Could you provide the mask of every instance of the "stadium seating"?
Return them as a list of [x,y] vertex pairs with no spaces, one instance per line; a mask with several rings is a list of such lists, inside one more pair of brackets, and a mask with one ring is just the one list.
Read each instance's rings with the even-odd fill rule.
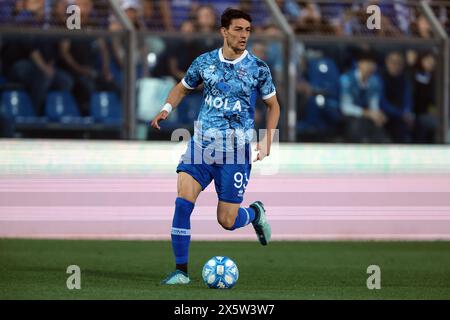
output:
[[45,112],[47,117],[50,122],[56,122],[68,124],[75,124],[84,123],[83,119],[80,115],[78,107],[73,96],[69,92],[59,91],[52,91],[48,93],[45,108]]
[[[49,117],[14,116],[13,125],[25,119],[44,121],[29,137],[39,136],[46,131],[56,132],[79,131],[87,137],[89,131],[114,131],[120,128],[122,136],[135,137],[130,129],[136,124],[142,128],[143,134],[149,130],[151,138],[164,139],[176,128],[191,128],[196,119],[203,98],[195,92],[188,96],[163,124],[159,134],[148,125],[165,102],[168,94],[195,57],[200,53],[216,47],[216,40],[222,41],[215,28],[200,28],[203,20],[196,16],[169,14],[170,19],[162,19],[160,10],[145,10],[145,6],[135,9],[137,14],[128,17],[130,11],[121,6],[121,19],[112,1],[95,1],[85,26],[102,32],[99,37],[88,34],[77,35],[69,30],[63,12],[65,1],[42,1],[31,9],[17,5],[16,0],[3,0],[0,6],[0,56],[1,63],[0,92],[27,90],[35,105],[34,91],[42,95],[36,95],[36,101],[42,101],[49,88],[71,88],[71,93],[55,93],[46,97],[45,114]],[[383,66],[382,56],[388,51],[395,49],[407,50],[410,58],[419,53],[426,41],[439,39],[429,24],[434,20],[429,17],[419,23],[423,5],[419,0],[377,1],[381,11],[383,28],[368,29],[366,9],[367,1],[293,1],[276,1],[282,14],[277,17],[285,20],[285,27],[279,29],[279,23],[274,23],[274,11],[263,2],[245,1],[245,7],[253,17],[256,40],[261,45],[252,52],[267,62],[272,70],[282,107],[280,128],[291,132],[282,138],[295,137],[296,131],[291,125],[286,129],[292,115],[300,132],[306,127],[318,128],[331,125],[328,116],[339,118],[339,69],[346,70],[355,58],[361,46],[379,54],[379,68]],[[27,49],[39,51],[45,58],[52,50],[56,68],[69,73],[74,86],[58,86],[53,83],[37,88],[41,84],[19,74],[27,68],[12,67],[20,60],[28,59]],[[450,34],[450,9],[448,1],[427,1],[436,17]],[[286,99],[297,84],[291,83],[305,78],[314,91],[306,102],[300,82],[298,99]],[[69,53],[76,62],[89,68],[83,77],[74,72],[67,61]],[[240,1],[205,1],[213,5],[216,15],[228,6],[227,2],[233,6]],[[70,52],[63,55],[54,45],[63,40],[72,43]],[[309,70],[300,77],[284,77],[289,68],[296,64],[299,72]],[[289,44],[287,28],[296,34],[295,44]],[[129,18],[136,32],[127,32],[129,23],[124,23],[123,14]],[[127,119],[125,110],[135,109],[135,119]],[[442,49],[437,40],[430,49],[438,53]],[[102,91],[115,92],[117,96],[131,98],[122,100],[109,94],[104,95]],[[263,121],[259,115],[261,100],[257,101],[257,121]],[[204,36],[194,40],[190,37],[201,30]],[[14,127],[19,131],[34,126],[26,124]],[[437,89],[434,100],[441,101],[442,91]],[[432,85],[439,84],[441,75],[437,72]],[[379,40],[374,42],[357,38],[361,36]],[[288,61],[286,53],[292,49],[292,61]],[[133,77],[127,73],[135,64],[135,68]],[[34,110],[41,116],[41,106],[35,106]],[[189,28],[177,29],[185,21]],[[440,70],[442,62],[438,59],[436,69]],[[155,3],[156,9],[162,0],[148,2]],[[125,122],[134,121],[133,125],[125,126]],[[139,139],[145,139],[148,135],[140,134]],[[172,34],[174,25],[179,34]],[[287,111],[298,109],[296,115]],[[184,1],[190,5],[196,1]],[[386,44],[382,38],[390,38]],[[89,113],[90,117],[81,116]]]
[[340,75],[339,70],[336,64],[332,59],[326,58],[319,58],[308,60],[308,72],[307,77],[313,92],[312,96],[307,101],[305,113],[305,118],[298,122],[297,129],[300,136],[307,140],[315,140],[317,136],[325,139],[336,134],[336,127],[340,121],[339,104],[339,79]]
[[309,81],[311,85],[316,93],[321,93],[326,96],[330,98],[338,98],[339,94],[339,81],[340,73],[338,68],[336,64],[332,59],[326,58],[321,58],[317,59],[310,59],[308,63],[308,75]]
[[1,110],[5,117],[11,119],[16,123],[21,124],[35,124],[37,125],[45,123],[45,118],[41,117],[37,117],[29,96],[26,91],[22,90],[8,90],[3,92],[1,103]]
[[5,115],[9,118],[15,118],[20,116],[31,117],[36,116],[29,96],[25,91],[18,91],[14,90],[12,91],[5,91],[2,96],[2,110]]
[[122,107],[118,97],[115,93],[111,92],[97,92],[92,94],[90,104],[90,111],[94,121],[98,123],[109,124],[115,124],[120,125],[122,121]]

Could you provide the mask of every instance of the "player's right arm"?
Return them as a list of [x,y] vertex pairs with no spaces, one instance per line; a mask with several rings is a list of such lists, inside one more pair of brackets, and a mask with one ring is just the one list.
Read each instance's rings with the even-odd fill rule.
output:
[[155,117],[151,122],[151,126],[156,129],[160,131],[159,121],[165,120],[168,116],[170,112],[178,106],[181,101],[185,96],[196,88],[202,81],[200,70],[200,61],[202,56],[195,59],[187,71],[185,77],[176,85],[172,89],[169,94],[165,105],[161,111]]
[[[169,104],[174,110],[186,95],[192,91],[184,86],[180,81],[178,84],[174,86],[170,92],[166,101],[166,105]],[[152,127],[158,130],[160,130],[159,121],[166,120],[169,114],[169,111],[163,110],[161,110],[154,118],[151,123]]]

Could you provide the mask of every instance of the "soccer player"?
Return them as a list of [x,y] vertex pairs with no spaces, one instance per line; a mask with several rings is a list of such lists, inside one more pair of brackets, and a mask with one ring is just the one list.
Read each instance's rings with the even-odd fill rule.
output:
[[[262,202],[256,201],[246,208],[240,206],[249,179],[252,162],[250,148],[251,136],[247,133],[254,128],[254,107],[257,94],[261,96],[267,107],[266,127],[268,132],[257,145],[255,162],[269,155],[273,136],[279,120],[280,109],[270,71],[266,63],[249,53],[246,49],[251,30],[251,18],[246,12],[229,8],[222,14],[220,30],[224,40],[223,47],[203,54],[194,60],[183,79],[172,89],[162,110],[150,123],[153,128],[160,130],[159,122],[166,119],[173,110],[187,94],[203,83],[204,101],[201,107],[193,138],[189,142],[186,153],[182,156],[177,169],[178,176],[177,193],[171,236],[176,265],[176,270],[163,280],[162,284],[188,284],[190,280],[187,273],[188,255],[190,240],[190,217],[199,194],[214,180],[218,197],[217,218],[221,226],[228,230],[234,230],[252,223],[259,241],[263,245],[267,245],[271,236],[271,230],[266,217],[266,213]],[[196,157],[200,153],[200,162]]]

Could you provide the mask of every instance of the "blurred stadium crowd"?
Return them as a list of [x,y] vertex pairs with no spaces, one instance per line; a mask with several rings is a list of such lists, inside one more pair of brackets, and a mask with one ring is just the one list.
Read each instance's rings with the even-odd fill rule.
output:
[[[338,1],[313,1],[275,0],[277,5],[299,38],[295,48],[298,77],[296,85],[297,107],[297,141],[400,143],[435,143],[438,125],[435,70],[439,68],[437,47],[372,43],[349,43],[336,45],[336,41],[308,44],[301,41],[301,36],[324,36],[329,37],[362,36],[382,38],[405,38],[429,40],[434,38],[432,26],[426,16],[419,10],[417,1],[398,0]],[[67,35],[30,36],[10,32],[0,37],[1,136],[17,136],[18,128],[35,129],[31,135],[38,135],[53,122],[67,128],[90,128],[100,124],[99,130],[120,129],[123,122],[122,98],[123,94],[125,43],[121,37],[75,37]],[[252,14],[254,39],[249,49],[268,62],[281,93],[286,69],[283,35],[265,2],[253,0],[231,0],[223,1],[201,0],[117,0],[118,5],[142,36],[138,38],[136,51],[137,77],[180,80],[195,56],[221,46],[221,39],[217,34],[220,15],[228,6],[240,8]],[[66,7],[72,4],[79,5],[83,30],[107,30],[114,33],[125,29],[111,9],[109,0],[0,0],[0,28],[35,29],[66,29]],[[435,16],[450,35],[450,3],[430,0]],[[369,30],[366,25],[367,16],[366,7],[374,3],[382,9],[381,29]],[[192,117],[179,117],[180,121],[193,122],[202,97],[198,92],[185,101]],[[264,109],[257,107],[255,119],[259,127],[264,125]]]

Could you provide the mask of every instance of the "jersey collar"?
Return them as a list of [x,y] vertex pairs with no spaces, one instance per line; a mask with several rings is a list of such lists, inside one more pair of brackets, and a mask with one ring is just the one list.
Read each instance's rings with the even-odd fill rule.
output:
[[248,52],[249,51],[245,50],[244,51],[241,56],[237,58],[234,60],[228,60],[224,58],[222,49],[221,47],[218,51],[220,61],[223,62],[232,64],[236,64],[241,61],[247,56]]

